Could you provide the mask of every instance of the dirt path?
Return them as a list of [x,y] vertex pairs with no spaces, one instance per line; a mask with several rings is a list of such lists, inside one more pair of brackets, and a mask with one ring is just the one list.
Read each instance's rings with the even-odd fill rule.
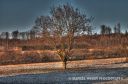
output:
[[[27,74],[36,73],[34,74],[39,73],[45,73],[51,71],[58,70],[62,70],[64,69],[63,64],[63,62],[51,62],[47,63],[40,63],[26,64],[10,65],[6,65],[0,66],[0,76],[8,75],[17,74],[17,73],[20,74]],[[87,60],[71,61],[67,62],[67,67],[68,69],[83,68],[95,68],[93,69],[100,68],[121,68],[128,67],[128,63],[123,63],[121,62],[125,62],[126,58],[112,58],[108,59],[103,59]],[[118,63],[120,64],[117,64]]]

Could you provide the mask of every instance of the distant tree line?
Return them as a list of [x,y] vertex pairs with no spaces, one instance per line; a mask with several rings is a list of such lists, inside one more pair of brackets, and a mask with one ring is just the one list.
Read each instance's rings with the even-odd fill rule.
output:
[[[106,34],[112,34],[112,28],[108,26],[104,25],[101,25],[101,30],[100,34],[103,34],[101,35]],[[117,23],[113,29],[114,29],[114,32],[113,33],[117,34],[121,34],[121,26],[119,22],[118,25]],[[126,35],[127,33],[127,29],[125,33]]]
[[20,32],[17,30],[10,33],[11,32],[3,32],[0,34],[0,38],[3,39],[19,39],[24,40],[31,39],[35,39],[37,37],[36,33],[38,32],[34,31],[31,30],[27,32]]

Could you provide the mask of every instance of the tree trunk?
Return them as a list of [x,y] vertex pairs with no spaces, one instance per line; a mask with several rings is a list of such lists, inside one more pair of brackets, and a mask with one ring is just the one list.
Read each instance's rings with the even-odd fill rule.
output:
[[67,68],[66,64],[67,66],[67,62],[65,62],[67,61],[63,62],[64,69],[66,70]]
[[67,59],[68,61],[67,57],[68,57],[66,52],[64,51],[66,50],[60,50],[58,51],[57,52],[57,53],[62,61],[63,63],[64,70],[65,69],[67,69]]

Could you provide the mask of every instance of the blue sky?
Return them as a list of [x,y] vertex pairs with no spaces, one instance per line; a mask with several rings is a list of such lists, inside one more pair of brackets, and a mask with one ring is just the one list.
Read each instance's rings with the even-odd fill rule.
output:
[[100,25],[105,24],[112,27],[113,28],[116,23],[120,22],[122,27],[122,31],[127,30],[128,30],[128,9],[127,11],[128,5],[128,0],[0,0],[0,32],[6,31],[10,31],[17,30],[17,29],[21,31],[25,31],[31,29],[34,24],[35,19],[39,16],[44,15],[45,15],[49,14],[50,8],[51,7],[54,5],[55,6],[59,4],[66,4],[67,2],[74,6],[76,8],[80,9],[81,12],[86,12],[84,13],[88,16],[94,16],[95,18],[92,24],[93,24],[94,29],[96,27],[95,31],[96,30],[98,32],[100,28]]

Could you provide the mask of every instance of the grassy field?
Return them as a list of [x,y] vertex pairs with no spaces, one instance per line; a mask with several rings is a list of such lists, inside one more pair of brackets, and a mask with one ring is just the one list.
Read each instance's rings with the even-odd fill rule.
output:
[[[30,50],[26,51],[16,51],[18,52],[12,51],[0,52],[0,65],[16,64],[22,64],[37,63],[53,62],[61,62],[61,61],[60,57],[56,54],[56,51],[52,50]],[[74,49],[69,53],[71,53],[69,57],[68,55],[68,61],[86,60],[101,59],[115,58],[126,57],[128,56],[128,49],[119,49],[103,48],[90,48],[88,49]]]

